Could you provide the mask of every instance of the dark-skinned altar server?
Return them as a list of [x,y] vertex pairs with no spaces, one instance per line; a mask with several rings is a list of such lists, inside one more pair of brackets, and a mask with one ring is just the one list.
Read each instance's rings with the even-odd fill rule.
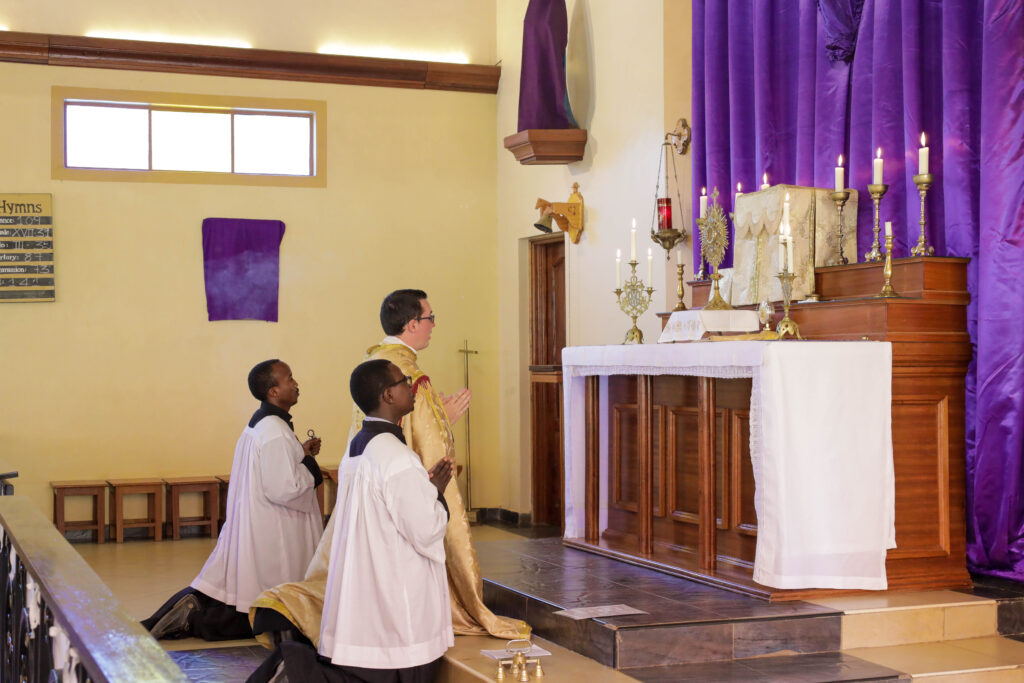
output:
[[157,638],[196,637],[211,641],[253,637],[248,617],[249,607],[262,591],[281,583],[301,579],[322,535],[322,518],[314,490],[322,483],[322,475],[315,459],[321,444],[317,437],[301,443],[295,435],[289,410],[298,402],[299,388],[288,364],[274,358],[257,364],[248,375],[250,393],[261,403],[238,439],[232,465],[225,523],[213,551],[190,587],[181,591],[142,624]]

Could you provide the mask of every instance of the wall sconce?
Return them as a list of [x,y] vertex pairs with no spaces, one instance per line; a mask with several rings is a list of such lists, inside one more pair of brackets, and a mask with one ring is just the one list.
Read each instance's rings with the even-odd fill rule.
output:
[[546,233],[552,233],[552,218],[562,232],[569,232],[572,243],[577,244],[584,228],[583,217],[584,204],[582,195],[578,191],[579,183],[573,183],[573,191],[567,202],[549,202],[541,198],[537,199],[535,208],[540,210],[540,219],[533,225],[539,230]]

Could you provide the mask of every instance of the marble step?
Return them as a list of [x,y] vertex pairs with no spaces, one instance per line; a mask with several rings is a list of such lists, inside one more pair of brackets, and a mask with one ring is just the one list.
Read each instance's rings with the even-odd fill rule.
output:
[[[636,683],[636,679],[544,639],[535,637],[533,643],[553,653],[541,659],[545,675],[541,678],[535,677],[532,664],[528,669],[530,680],[542,683],[578,682],[595,683]],[[492,682],[496,680],[496,661],[479,654],[482,650],[504,649],[507,641],[487,636],[457,636],[454,645],[445,655],[437,683],[471,683]],[[513,682],[506,669],[506,681]]]

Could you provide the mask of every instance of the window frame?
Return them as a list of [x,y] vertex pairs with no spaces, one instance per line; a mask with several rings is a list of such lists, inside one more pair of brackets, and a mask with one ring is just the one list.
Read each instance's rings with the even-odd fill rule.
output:
[[[85,88],[51,86],[51,175],[52,179],[127,182],[147,182],[302,187],[326,187],[326,101],[286,99]],[[224,113],[247,115],[265,114],[311,118],[310,158],[314,175],[303,176],[207,171],[145,170],[66,167],[65,111],[68,104],[85,104],[89,106],[135,107],[149,110]],[[234,170],[234,121],[232,117],[231,165]],[[152,139],[150,135],[149,162],[152,166]],[[152,117],[150,113],[150,130],[152,130]]]

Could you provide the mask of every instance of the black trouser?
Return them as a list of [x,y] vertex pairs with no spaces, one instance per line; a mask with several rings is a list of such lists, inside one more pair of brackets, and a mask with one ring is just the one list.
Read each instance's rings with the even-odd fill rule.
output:
[[210,597],[188,586],[174,595],[149,618],[141,622],[144,628],[151,630],[161,618],[186,596],[192,594],[199,600],[200,609],[189,616],[187,629],[165,635],[163,639],[176,639],[195,637],[210,641],[245,639],[253,638],[253,632],[249,624],[248,614],[237,611],[236,607]]

